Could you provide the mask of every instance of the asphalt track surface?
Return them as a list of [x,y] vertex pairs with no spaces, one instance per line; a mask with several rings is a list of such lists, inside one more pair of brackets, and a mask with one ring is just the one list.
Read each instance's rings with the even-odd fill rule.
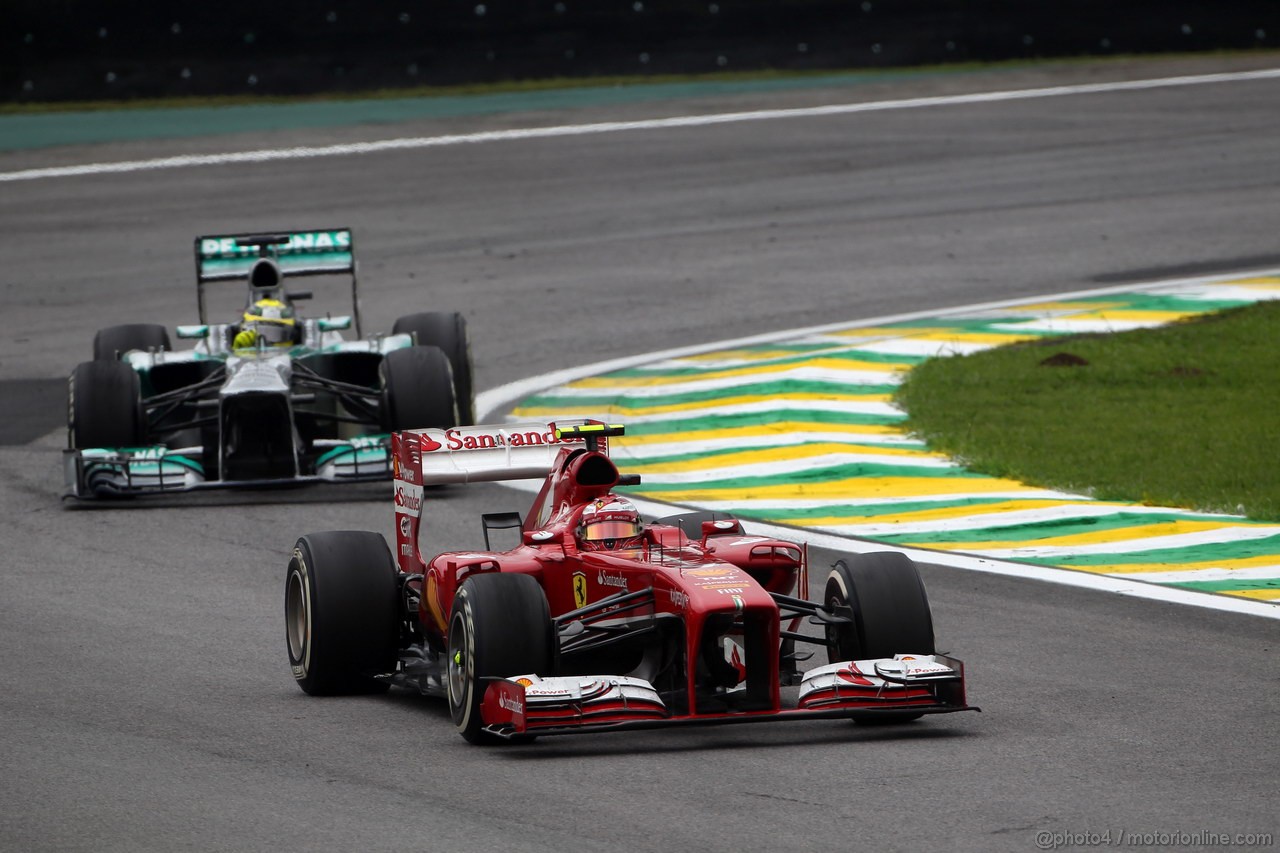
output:
[[[6,443],[0,454],[0,850],[1037,850],[1037,833],[1280,833],[1275,787],[1280,675],[1276,622],[925,565],[940,646],[967,660],[977,713],[935,718],[888,730],[821,722],[543,739],[526,748],[474,749],[454,734],[441,703],[407,696],[311,700],[292,684],[283,650],[282,589],[286,556],[298,533],[341,527],[392,532],[384,487],[212,495],[168,503],[86,510],[59,502],[57,383],[84,358],[97,327],[139,319],[172,325],[194,319],[191,240],[196,234],[332,224],[356,228],[368,329],[388,329],[395,316],[433,307],[463,310],[470,322],[480,389],[596,360],[819,323],[1040,294],[1179,273],[1254,268],[1276,262],[1280,214],[1280,84],[1271,80],[605,135],[504,142],[324,159],[14,182],[0,189],[0,375]],[[971,73],[855,87],[344,128],[3,153],[0,170],[203,152],[1028,87],[1280,65],[1279,56]],[[521,508],[526,496],[495,485],[447,489],[429,504],[430,539],[445,547],[480,546],[479,512]]]

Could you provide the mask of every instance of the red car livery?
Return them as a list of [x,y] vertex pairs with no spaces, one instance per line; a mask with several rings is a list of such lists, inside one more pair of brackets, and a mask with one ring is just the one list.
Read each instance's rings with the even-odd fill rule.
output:
[[[807,548],[791,541],[747,534],[739,520],[721,512],[688,512],[645,523],[618,488],[639,480],[620,473],[607,452],[608,440],[623,435],[623,427],[583,420],[546,424],[508,424],[404,431],[392,435],[396,547],[390,553],[381,535],[349,530],[301,536],[289,561],[285,593],[287,647],[295,680],[309,694],[377,692],[396,686],[447,699],[457,730],[472,743],[576,732],[830,717],[896,723],[928,714],[967,710],[963,663],[936,652],[929,604],[914,563],[896,551],[858,555],[832,566],[820,601],[809,601]],[[528,513],[484,514],[486,550],[423,554],[424,509],[447,496],[426,486],[537,477],[544,481]],[[520,541],[508,550],[489,550],[491,533],[506,529]],[[801,667],[820,651],[826,663]]]

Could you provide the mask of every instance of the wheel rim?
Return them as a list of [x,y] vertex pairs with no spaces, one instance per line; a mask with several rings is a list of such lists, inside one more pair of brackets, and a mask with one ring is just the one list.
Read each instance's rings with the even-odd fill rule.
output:
[[[824,630],[829,650],[838,645],[839,637],[838,628],[834,625],[825,625]],[[842,603],[837,595],[829,595],[826,602],[827,608],[834,608]]]
[[449,701],[455,722],[460,722],[465,714],[467,701],[467,693],[470,682],[469,672],[470,660],[467,653],[468,639],[465,619],[461,611],[453,615],[450,626],[448,647],[447,682]]
[[[847,650],[844,641],[853,630],[854,626],[836,625],[829,624],[823,627],[827,643],[829,662],[834,663],[850,659],[846,655]],[[837,606],[847,606],[849,602],[848,592],[844,587],[844,582],[838,573],[833,572],[828,581],[825,597],[825,603],[828,608],[833,608]]]
[[286,590],[286,630],[289,652],[292,664],[305,666],[310,643],[310,613],[305,576],[296,566],[291,570]]

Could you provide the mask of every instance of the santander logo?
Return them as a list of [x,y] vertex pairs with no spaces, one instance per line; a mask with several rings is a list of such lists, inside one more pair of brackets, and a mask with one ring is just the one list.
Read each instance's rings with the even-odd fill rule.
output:
[[440,429],[425,429],[416,432],[423,454],[440,451],[481,450],[511,447],[511,448],[582,443],[581,438],[561,439],[556,437],[554,430],[546,427],[532,429],[527,425],[512,425],[512,428],[471,427]]
[[394,502],[396,507],[405,509],[409,511],[416,512],[420,510],[422,497],[422,487],[398,481],[394,495]]

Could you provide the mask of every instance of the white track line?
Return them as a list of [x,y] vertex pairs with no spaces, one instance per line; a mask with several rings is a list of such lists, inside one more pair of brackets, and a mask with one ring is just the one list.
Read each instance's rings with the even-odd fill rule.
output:
[[[849,537],[797,528],[749,522],[750,531],[782,538],[800,538],[816,546],[844,552],[898,551],[920,562],[1004,576],[1019,577],[1141,598],[1280,620],[1280,606],[1268,602],[1166,586],[1134,580],[1082,571],[1029,565],[964,554],[890,546]],[[1191,286],[1221,280],[1227,276],[1219,274],[1134,284],[979,304],[946,310],[923,311],[771,333],[627,357],[531,377],[478,394],[476,399],[477,423],[486,423],[505,416],[505,410],[526,397],[585,377],[600,375],[657,361],[847,329],[872,327],[924,318],[958,316],[1049,301],[1060,301],[1160,287]],[[655,517],[679,512],[681,507],[635,498],[631,499],[647,515]],[[1239,272],[1229,276],[1234,279],[1274,274],[1274,269]],[[513,487],[536,491],[540,483],[512,483]]]
[[1235,82],[1280,78],[1280,68],[1272,69],[991,92],[830,105],[801,108],[761,110],[616,122],[607,122],[423,137],[411,137],[324,146],[307,146],[205,155],[183,155],[153,159],[28,169],[0,173],[0,182],[94,175],[354,155],[482,143],[664,129],[687,128],[747,122],[844,115],[856,113],[925,108]]

